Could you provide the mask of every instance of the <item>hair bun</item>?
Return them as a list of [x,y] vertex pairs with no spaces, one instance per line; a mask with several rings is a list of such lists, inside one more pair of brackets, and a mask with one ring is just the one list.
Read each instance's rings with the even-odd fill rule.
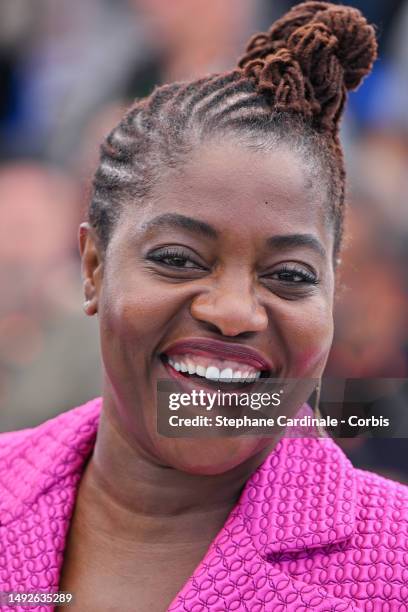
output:
[[275,22],[267,33],[255,35],[249,42],[244,56],[238,64],[249,76],[256,77],[261,92],[271,94],[275,107],[303,111],[305,115],[314,117],[317,123],[327,129],[336,129],[343,109],[347,90],[356,89],[364,78],[371,70],[377,55],[377,45],[374,28],[369,24],[359,10],[351,7],[324,2],[308,1],[295,6],[279,20]]
[[[319,29],[321,24],[327,28],[326,32],[328,36],[332,35],[336,38],[336,42],[333,46],[333,50],[340,62],[344,71],[344,81],[347,89],[352,90],[356,88],[367,74],[371,71],[373,63],[377,55],[377,45],[374,28],[368,24],[365,18],[358,9],[351,7],[322,2],[306,2],[294,7],[288,14],[288,18],[293,11],[295,21],[296,15],[305,11],[309,14],[309,29],[315,28]],[[298,27],[296,36],[296,29],[289,37],[293,39],[300,38],[300,32]],[[304,47],[302,51],[307,54],[308,48]],[[270,28],[272,37],[274,28]]]

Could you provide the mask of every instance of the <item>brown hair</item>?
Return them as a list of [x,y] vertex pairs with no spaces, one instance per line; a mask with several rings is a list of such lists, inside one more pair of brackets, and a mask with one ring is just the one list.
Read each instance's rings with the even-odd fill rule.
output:
[[298,4],[272,25],[268,32],[256,34],[250,39],[244,56],[239,60],[237,68],[228,73],[212,75],[189,83],[176,83],[156,88],[149,97],[136,101],[102,145],[100,163],[93,181],[93,196],[89,210],[89,219],[105,248],[124,201],[146,198],[165,168],[172,168],[182,163],[190,149],[206,136],[232,130],[247,139],[254,136],[273,145],[283,141],[289,142],[308,159],[314,160],[316,172],[325,177],[331,216],[334,220],[335,236],[334,256],[338,253],[342,237],[344,213],[345,174],[343,156],[339,140],[339,126],[348,91],[356,88],[370,71],[377,54],[377,47],[374,30],[357,9],[331,3],[310,1]]

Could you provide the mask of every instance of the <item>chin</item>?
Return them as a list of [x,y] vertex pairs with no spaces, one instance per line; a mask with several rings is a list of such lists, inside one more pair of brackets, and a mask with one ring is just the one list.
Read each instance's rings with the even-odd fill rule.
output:
[[218,475],[229,471],[244,463],[268,445],[273,445],[272,441],[253,437],[241,437],[232,438],[206,439],[201,438],[172,440],[172,448],[165,453],[160,452],[168,466],[187,473],[198,475]]

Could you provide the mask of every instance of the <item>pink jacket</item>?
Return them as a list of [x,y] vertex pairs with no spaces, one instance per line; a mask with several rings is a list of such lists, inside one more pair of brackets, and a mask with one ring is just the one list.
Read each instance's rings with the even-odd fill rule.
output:
[[[331,611],[402,612],[408,610],[408,487],[354,468],[337,445],[330,439],[306,438],[302,439],[284,438],[248,481],[240,499],[202,561],[170,606],[170,612],[239,611]],[[94,444],[101,404],[98,398],[46,422],[38,427],[0,435],[0,591],[57,591],[66,536],[82,470]],[[52,610],[52,606],[38,605],[33,607],[2,607],[1,610]]]

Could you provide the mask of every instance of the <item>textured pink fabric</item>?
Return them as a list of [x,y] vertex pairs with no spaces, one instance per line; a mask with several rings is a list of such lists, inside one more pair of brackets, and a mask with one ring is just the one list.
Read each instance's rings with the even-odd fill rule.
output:
[[[284,438],[248,481],[240,499],[202,561],[169,608],[170,612],[243,611],[356,611],[408,611],[408,488],[373,474],[355,469],[332,439],[306,438],[302,439]],[[46,422],[39,427],[0,435],[0,591],[56,591],[58,587],[66,536],[81,474],[94,445],[102,400],[97,399]],[[2,608],[2,610],[49,610],[53,608],[39,605],[32,607]]]

